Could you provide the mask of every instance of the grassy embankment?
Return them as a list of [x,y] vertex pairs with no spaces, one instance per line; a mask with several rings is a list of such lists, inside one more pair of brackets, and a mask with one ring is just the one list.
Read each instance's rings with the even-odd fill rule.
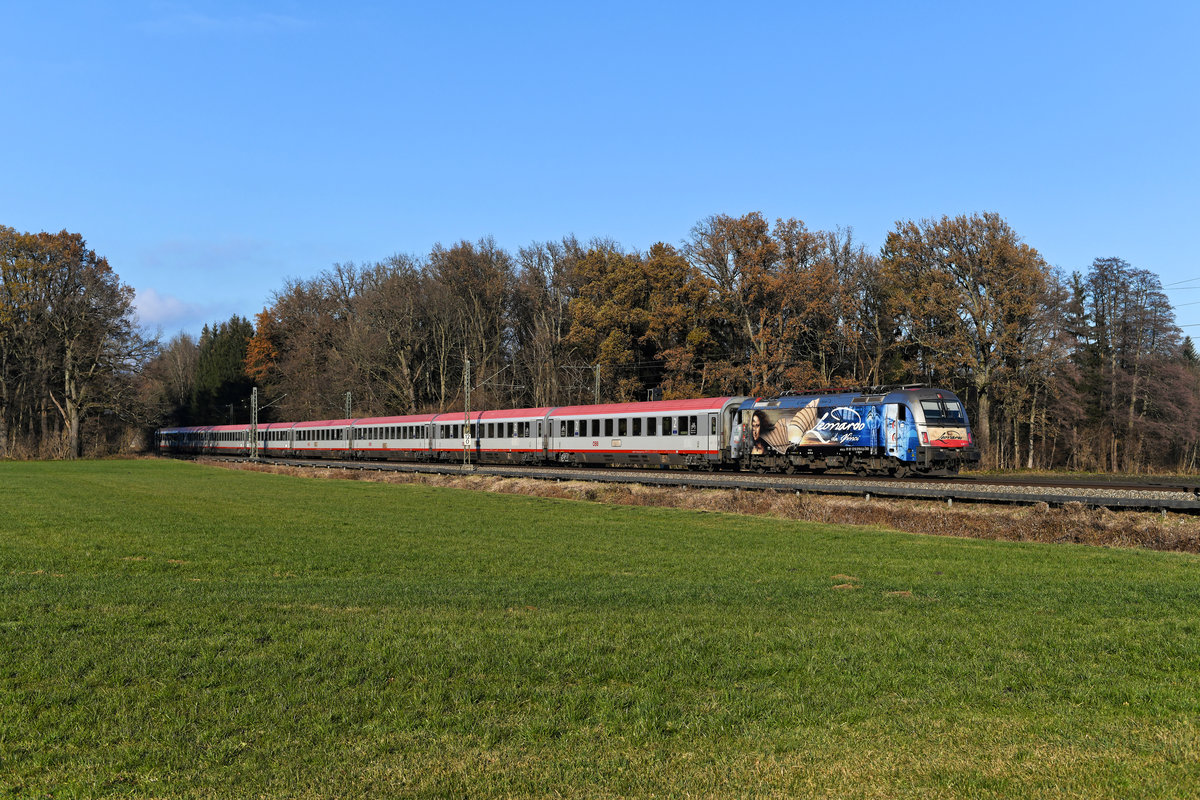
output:
[[1193,555],[939,538],[725,515],[229,471],[180,463],[146,461],[0,465],[0,791],[18,795],[277,796],[811,795],[877,797],[1191,797],[1200,792],[1200,559]]

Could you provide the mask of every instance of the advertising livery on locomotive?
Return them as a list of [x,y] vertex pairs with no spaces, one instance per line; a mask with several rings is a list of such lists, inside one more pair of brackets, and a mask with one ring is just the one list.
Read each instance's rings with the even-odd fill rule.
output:
[[320,458],[446,461],[469,459],[483,463],[520,463],[597,464],[784,472],[842,470],[881,475],[948,475],[980,460],[962,402],[949,390],[902,386],[894,390],[797,394],[771,398],[730,397],[520,409],[463,412],[336,420],[163,429],[155,434],[160,454],[256,455],[274,458]]

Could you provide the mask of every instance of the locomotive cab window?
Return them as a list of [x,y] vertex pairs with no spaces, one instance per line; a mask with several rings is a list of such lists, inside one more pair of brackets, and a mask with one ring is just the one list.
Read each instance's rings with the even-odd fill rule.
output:
[[922,409],[927,423],[962,425],[966,423],[962,411],[961,404],[956,401],[930,400],[921,400]]

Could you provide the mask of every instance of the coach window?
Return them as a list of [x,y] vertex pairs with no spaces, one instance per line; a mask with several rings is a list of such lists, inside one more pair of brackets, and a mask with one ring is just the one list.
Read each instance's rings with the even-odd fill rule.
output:
[[697,423],[697,417],[692,415],[689,419],[689,435],[696,435],[698,430]]
[[646,436],[656,436],[656,428],[657,418],[653,417],[648,417],[646,421]]
[[715,415],[710,417],[710,435],[716,435],[717,431],[717,419]]
[[614,427],[612,418],[608,418],[604,420],[604,436],[612,436]]
[[668,436],[672,435],[672,417],[662,417],[662,436]]
[[625,437],[627,434],[627,418],[620,418],[618,421],[618,427],[617,425],[618,433],[618,437]]
[[632,421],[632,428],[631,435],[636,437],[641,435],[642,418],[638,417],[634,417]]

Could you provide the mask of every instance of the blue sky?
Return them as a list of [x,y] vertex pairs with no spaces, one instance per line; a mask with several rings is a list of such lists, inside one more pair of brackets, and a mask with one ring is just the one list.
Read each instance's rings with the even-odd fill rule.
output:
[[1200,211],[1200,60],[1194,48],[1200,5],[1188,3],[600,3],[49,2],[0,4],[0,102],[0,223],[22,230],[79,231],[135,290],[143,322],[169,335],[237,314],[253,316],[289,278],[308,278],[338,262],[368,262],[491,234],[507,249],[563,236],[610,237],[630,248],[683,241],[696,221],[715,213],[797,217],[813,228],[849,227],[874,250],[898,221],[995,210],[1058,268],[1083,270],[1096,257],[1116,256],[1160,274],[1186,333],[1200,335],[1200,266],[1195,238]]

